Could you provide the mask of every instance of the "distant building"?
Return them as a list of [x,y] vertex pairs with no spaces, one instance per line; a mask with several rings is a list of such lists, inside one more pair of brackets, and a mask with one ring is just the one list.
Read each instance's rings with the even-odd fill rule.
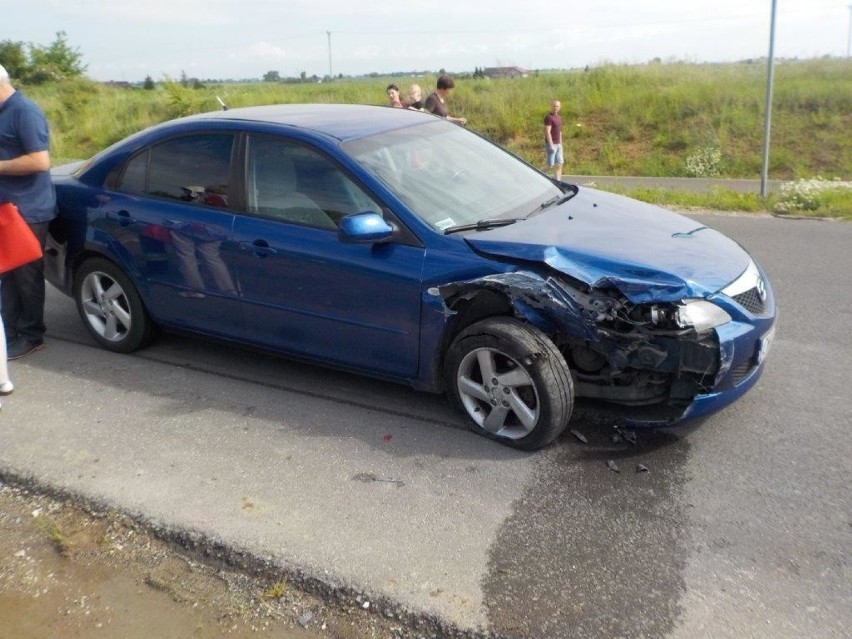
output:
[[528,71],[520,67],[514,66],[508,67],[498,67],[484,68],[483,72],[485,77],[494,79],[503,78],[514,78],[519,77],[523,78],[528,76]]
[[129,82],[123,81],[106,81],[101,84],[108,87],[128,89],[129,88],[133,88],[134,85]]

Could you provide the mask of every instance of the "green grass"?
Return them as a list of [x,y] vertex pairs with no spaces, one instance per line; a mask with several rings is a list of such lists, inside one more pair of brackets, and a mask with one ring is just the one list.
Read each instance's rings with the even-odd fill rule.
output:
[[852,189],[840,189],[824,192],[818,196],[813,206],[806,208],[800,207],[786,208],[782,206],[784,199],[781,195],[771,195],[764,199],[755,193],[745,193],[721,189],[714,189],[708,193],[693,192],[655,188],[644,188],[625,189],[608,185],[601,185],[596,188],[628,196],[646,202],[674,208],[691,209],[701,209],[736,212],[771,212],[782,215],[839,219],[852,221]]
[[40,516],[35,520],[37,526],[46,533],[49,538],[58,552],[64,555],[68,553],[69,549],[68,542],[55,522],[48,518]]
[[[474,79],[456,75],[456,87],[449,101],[451,114],[468,117],[469,127],[513,151],[536,166],[542,167],[542,119],[554,97],[562,100],[567,174],[664,177],[705,176],[759,179],[761,170],[766,65],[760,63],[611,65],[567,72],[533,72],[529,77],[503,80]],[[197,90],[172,82],[158,84],[155,90],[113,88],[85,81],[23,88],[44,108],[52,128],[52,156],[55,163],[88,157],[130,133],[172,117],[218,109],[217,94],[231,107],[277,103],[327,102],[385,104],[386,77],[343,79],[321,84],[240,83],[211,84]],[[775,67],[769,178],[777,180],[799,180],[822,176],[828,179],[852,180],[852,60],[825,58],[801,61],[779,61]],[[770,209],[776,204],[733,193],[690,194],[639,191],[630,194],[679,205],[743,210]],[[806,213],[847,217],[852,209],[847,191],[820,196],[817,209],[805,209]],[[436,77],[392,78],[406,94],[408,84],[416,81],[428,93]]]

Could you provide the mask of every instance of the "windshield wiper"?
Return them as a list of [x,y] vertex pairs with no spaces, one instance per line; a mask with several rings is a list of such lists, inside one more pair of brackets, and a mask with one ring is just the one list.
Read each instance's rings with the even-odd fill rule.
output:
[[537,207],[526,216],[529,217],[539,212],[554,206],[560,205],[566,202],[575,196],[576,192],[571,192],[566,194],[555,196],[543,202]]
[[558,206],[572,199],[578,192],[577,186],[569,185],[563,185],[562,191],[562,195],[557,195],[543,202],[526,216],[524,220],[536,214],[553,206]]
[[493,218],[491,219],[484,219],[472,224],[457,225],[446,228],[443,232],[445,235],[458,232],[472,230],[485,230],[493,228],[505,226],[516,223],[518,220],[514,218]]

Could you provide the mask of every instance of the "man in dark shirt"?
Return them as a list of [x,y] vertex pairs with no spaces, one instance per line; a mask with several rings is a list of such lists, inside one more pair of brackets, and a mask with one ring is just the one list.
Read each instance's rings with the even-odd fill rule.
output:
[[[50,177],[49,132],[47,121],[41,109],[12,86],[6,69],[0,64],[0,197],[15,204],[43,246],[46,239],[49,223],[56,213],[55,191]],[[3,322],[8,340],[8,359],[18,359],[44,347],[44,310],[45,296],[44,261],[40,259],[3,274],[0,289]]]
[[560,100],[552,100],[551,111],[544,117],[545,147],[547,167],[554,168],[554,176],[557,180],[561,180],[563,166],[564,162],[562,140],[562,121],[559,112],[561,105]]
[[459,118],[450,116],[445,101],[454,85],[454,81],[451,76],[444,74],[437,79],[437,90],[428,96],[424,104],[424,110],[445,118],[450,121],[459,124],[464,125],[468,122],[466,118]]

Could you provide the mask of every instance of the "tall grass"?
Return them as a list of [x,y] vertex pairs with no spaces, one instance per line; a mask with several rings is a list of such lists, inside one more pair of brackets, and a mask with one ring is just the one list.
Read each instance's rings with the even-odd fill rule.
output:
[[[542,166],[543,118],[553,97],[562,100],[565,129],[566,173],[590,175],[694,176],[696,153],[717,159],[711,170],[722,177],[759,178],[764,117],[765,63],[726,64],[653,64],[630,66],[612,65],[568,72],[534,73],[524,79],[476,80],[459,76],[449,102],[451,114],[467,116],[471,128],[517,153],[535,165]],[[385,104],[385,87],[391,78],[343,79],[324,84],[217,84],[194,90],[176,83],[159,84],[155,90],[113,88],[87,82],[24,88],[44,108],[52,127],[54,160],[85,158],[130,133],[169,118],[218,108],[217,94],[231,107],[277,103],[327,102]],[[852,62],[841,58],[782,62],[776,65],[769,168],[770,178],[788,180],[815,177],[850,179],[852,175]],[[435,76],[391,79],[403,88],[410,82],[419,82],[426,94],[435,83]]]

